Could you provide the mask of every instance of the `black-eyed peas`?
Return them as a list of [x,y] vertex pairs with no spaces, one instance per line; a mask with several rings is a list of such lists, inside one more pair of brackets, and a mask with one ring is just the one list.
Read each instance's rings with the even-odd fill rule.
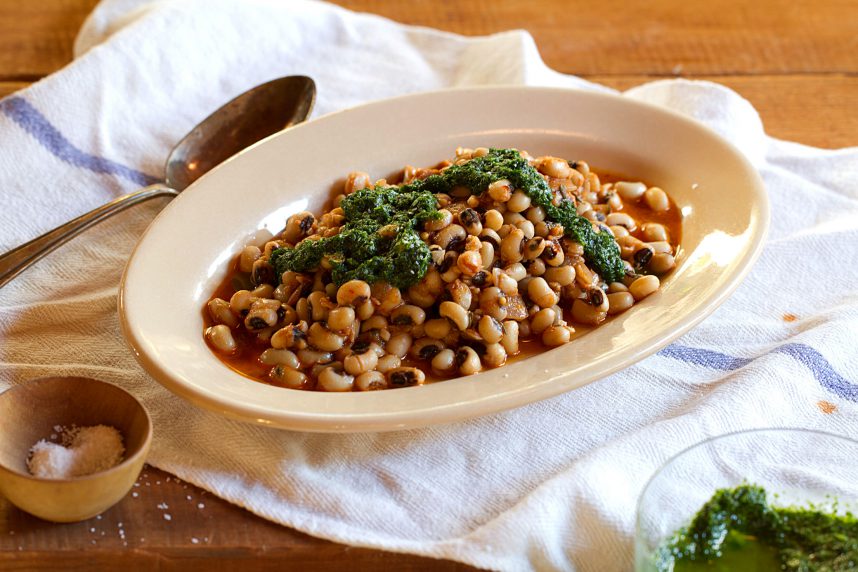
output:
[[[610,316],[624,312],[659,289],[662,277],[677,265],[678,213],[662,189],[631,181],[617,182],[593,170],[586,162],[550,157],[522,156],[543,175],[555,201],[573,200],[578,214],[618,243],[626,275],[608,284],[587,262],[584,246],[548,215],[551,211],[508,180],[492,181],[484,193],[475,195],[464,185],[436,195],[440,215],[415,228],[415,235],[426,244],[428,268],[421,278],[400,289],[385,282],[356,279],[334,282],[340,255],[324,255],[316,268],[306,272],[287,271],[278,276],[272,254],[282,248],[293,248],[300,242],[338,235],[347,219],[340,203],[351,193],[376,185],[367,173],[351,172],[327,213],[301,212],[288,217],[284,230],[265,243],[247,245],[236,255],[234,283],[245,285],[237,290],[224,284],[206,305],[204,338],[213,350],[240,370],[251,359],[259,379],[285,388],[330,391],[367,391],[420,385],[432,381],[501,367],[519,355],[568,343],[575,335],[573,323],[596,327]],[[396,181],[416,181],[489,153],[487,148],[459,149],[456,158],[432,168],[405,167]],[[377,232],[382,239],[397,236],[396,226],[389,224]]]

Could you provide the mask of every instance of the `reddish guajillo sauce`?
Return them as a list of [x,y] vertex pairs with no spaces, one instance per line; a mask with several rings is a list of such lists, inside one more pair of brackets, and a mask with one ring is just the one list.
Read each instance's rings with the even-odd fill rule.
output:
[[[275,385],[267,375],[273,366],[263,364],[258,360],[261,353],[270,347],[269,343],[258,340],[255,335],[243,328],[235,328],[232,333],[238,350],[228,356],[212,350],[226,366],[244,376],[269,385]],[[681,213],[671,198],[669,210],[660,212],[649,209],[642,198],[635,202],[624,201],[623,207],[619,212],[625,212],[638,221],[661,223],[667,230],[670,244],[675,248],[681,241]],[[210,299],[220,298],[228,301],[237,290],[244,289],[252,289],[248,276],[238,270],[238,256],[232,261],[230,272],[213,293]],[[507,358],[506,365],[524,359],[554,348],[547,347],[537,338],[519,340],[519,352]],[[459,376],[440,377],[429,368],[427,362],[406,357],[402,359],[402,365],[421,368],[426,374],[426,384]],[[598,327],[580,324],[573,321],[569,307],[564,309],[564,320],[575,328],[575,332],[570,336],[573,340]],[[607,183],[635,179],[598,171],[601,183]],[[202,311],[204,325],[203,330],[215,324],[205,306]],[[637,229],[630,234],[645,241],[639,224]]]

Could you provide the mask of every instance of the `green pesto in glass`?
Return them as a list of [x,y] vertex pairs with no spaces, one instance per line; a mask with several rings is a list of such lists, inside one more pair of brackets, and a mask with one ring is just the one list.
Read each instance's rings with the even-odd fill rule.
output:
[[565,199],[554,205],[554,195],[544,178],[515,149],[491,149],[487,154],[460,165],[454,165],[435,175],[396,187],[378,186],[361,190],[345,197],[340,204],[346,219],[342,231],[333,237],[302,241],[293,249],[276,249],[270,257],[278,276],[287,270],[306,272],[316,270],[326,255],[332,267],[332,279],[338,285],[352,279],[360,279],[370,283],[385,281],[399,288],[405,288],[418,282],[428,270],[430,255],[428,247],[419,237],[419,229],[425,221],[438,218],[436,193],[448,193],[456,187],[464,187],[476,195],[483,193],[493,181],[506,179],[529,196],[532,204],[544,207],[547,220],[561,224],[566,234],[583,246],[585,260],[607,282],[619,281],[626,272],[618,247],[610,233],[597,231],[588,219],[578,215],[573,201]]
[[726,571],[741,572],[772,571],[835,572],[858,569],[858,521],[851,513],[839,514],[818,510],[812,505],[806,508],[773,506],[767,502],[767,493],[761,486],[743,485],[732,489],[719,489],[696,515],[688,527],[680,530],[656,552],[654,562],[656,571]]

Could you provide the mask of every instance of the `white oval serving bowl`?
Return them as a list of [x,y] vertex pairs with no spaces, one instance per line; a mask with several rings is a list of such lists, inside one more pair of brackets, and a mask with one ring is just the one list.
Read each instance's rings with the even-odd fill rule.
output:
[[[140,240],[127,266],[120,289],[119,310],[123,332],[143,367],[162,385],[195,404],[241,420],[295,430],[334,432],[396,430],[456,421],[512,408],[569,391],[622,369],[651,354],[692,328],[725,300],[745,276],[762,248],[770,217],[766,193],[759,175],[737,150],[704,126],[676,113],[614,95],[549,88],[497,87],[415,94],[331,114],[270,137],[233,158],[199,180],[162,211]],[[597,168],[658,184],[669,193],[683,213],[683,231],[677,266],[656,294],[571,343],[478,375],[415,387],[364,393],[307,392],[274,387],[246,378],[225,366],[203,341],[203,307],[243,246],[254,239],[258,244],[282,228],[288,215],[305,209],[318,213],[349,171],[366,170],[374,179],[389,176],[405,165],[426,166],[452,156],[457,146],[516,147],[537,156],[547,154],[586,161]]]

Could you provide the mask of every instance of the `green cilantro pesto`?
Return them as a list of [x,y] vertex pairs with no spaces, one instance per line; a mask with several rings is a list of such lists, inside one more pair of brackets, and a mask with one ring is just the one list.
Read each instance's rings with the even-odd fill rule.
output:
[[768,504],[766,491],[759,486],[744,485],[731,489],[720,489],[701,509],[688,527],[677,532],[672,539],[660,548],[655,555],[655,570],[660,571],[729,570],[736,571],[777,570],[815,572],[828,571],[858,570],[858,521],[851,515],[828,514],[814,508],[776,507]]
[[370,282],[385,281],[403,289],[418,282],[426,272],[431,258],[428,247],[420,238],[418,231],[424,221],[439,217],[435,193],[449,193],[454,187],[465,187],[475,194],[482,194],[493,181],[506,179],[529,196],[532,203],[545,209],[547,219],[562,225],[566,233],[583,246],[585,259],[607,282],[619,281],[624,275],[625,271],[617,244],[609,233],[596,231],[589,220],[578,215],[572,200],[562,200],[557,206],[553,202],[553,193],[543,177],[515,149],[491,149],[487,155],[448,168],[441,173],[397,187],[378,186],[361,190],[345,197],[341,203],[346,221],[340,233],[333,237],[302,241],[293,249],[276,249],[270,257],[278,276],[287,270],[306,272],[315,270],[326,255],[332,266],[332,279],[338,285],[355,278]]
[[439,217],[436,197],[427,191],[404,193],[397,188],[378,186],[357,191],[343,199],[341,204],[346,220],[344,227],[338,235],[316,240],[304,240],[294,249],[277,249],[272,252],[270,260],[278,276],[287,270],[306,272],[316,270],[326,255],[332,267],[332,279],[338,285],[353,279],[359,279],[370,283],[385,281],[399,288],[405,288],[418,282],[426,272],[431,258],[428,246],[421,240],[417,230],[425,221]]

